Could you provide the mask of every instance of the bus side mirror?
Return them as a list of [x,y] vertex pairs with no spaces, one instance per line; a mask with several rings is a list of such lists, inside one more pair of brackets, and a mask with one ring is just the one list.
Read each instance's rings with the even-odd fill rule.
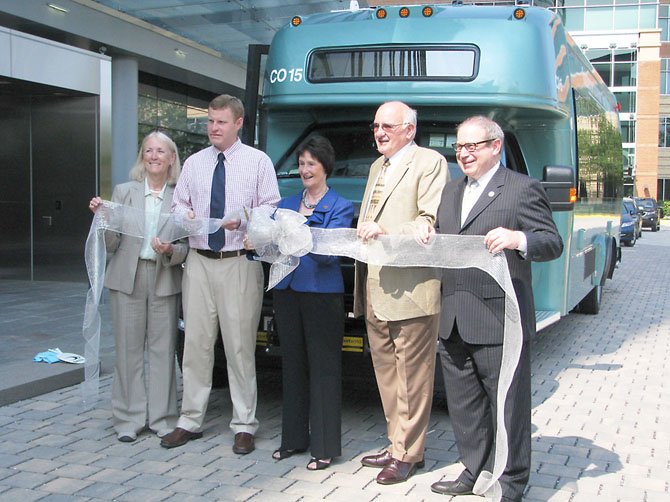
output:
[[570,211],[574,209],[574,204],[576,200],[575,173],[573,167],[563,166],[544,166],[543,171],[542,184],[547,194],[551,207],[551,211]]

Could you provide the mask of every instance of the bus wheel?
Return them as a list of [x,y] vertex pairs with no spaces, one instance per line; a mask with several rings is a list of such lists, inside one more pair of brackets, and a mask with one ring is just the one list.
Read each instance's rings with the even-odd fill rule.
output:
[[578,304],[580,313],[592,315],[598,314],[600,308],[600,304],[602,299],[602,293],[603,287],[599,285],[593,288],[582,301]]

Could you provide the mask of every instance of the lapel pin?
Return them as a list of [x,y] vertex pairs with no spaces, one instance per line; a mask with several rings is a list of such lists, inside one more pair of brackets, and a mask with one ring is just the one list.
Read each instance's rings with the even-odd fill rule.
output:
[[490,197],[494,197],[495,194],[494,191],[489,191],[487,195]]

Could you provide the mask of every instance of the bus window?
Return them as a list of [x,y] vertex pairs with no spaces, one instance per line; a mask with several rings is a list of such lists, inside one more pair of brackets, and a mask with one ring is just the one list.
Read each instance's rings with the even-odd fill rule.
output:
[[437,80],[470,81],[476,77],[479,59],[479,50],[475,45],[453,45],[441,47],[421,47],[414,45],[408,47],[368,48],[350,49],[316,49],[310,56],[308,64],[308,78],[312,83],[350,81],[362,81],[404,79],[408,78]]

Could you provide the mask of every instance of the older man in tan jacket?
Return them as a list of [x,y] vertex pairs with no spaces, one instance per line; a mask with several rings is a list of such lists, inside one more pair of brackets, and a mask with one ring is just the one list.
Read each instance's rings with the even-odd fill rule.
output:
[[[370,266],[356,262],[355,315],[365,315],[368,335],[376,377],[387,423],[387,430],[390,446],[380,453],[363,457],[362,465],[382,468],[376,479],[379,484],[392,484],[406,481],[418,468],[423,467],[425,436],[431,411],[440,301],[440,269],[424,268],[405,268]],[[373,239],[382,234],[413,234],[422,223],[434,223],[443,187],[448,179],[447,163],[443,156],[432,150],[417,146],[414,142],[417,120],[417,112],[402,102],[388,102],[379,107],[376,113],[373,128],[377,149],[382,156],[372,164],[361,209],[357,230],[358,237],[364,240]]]

